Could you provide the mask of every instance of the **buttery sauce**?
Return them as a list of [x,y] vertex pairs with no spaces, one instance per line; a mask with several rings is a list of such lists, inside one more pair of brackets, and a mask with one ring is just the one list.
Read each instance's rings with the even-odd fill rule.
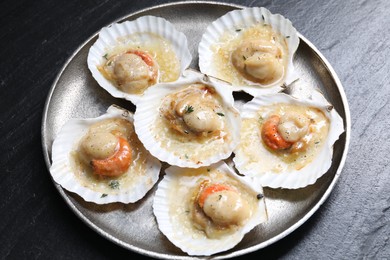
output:
[[160,115],[156,119],[152,132],[155,137],[160,143],[161,147],[169,151],[185,160],[189,160],[197,162],[213,156],[218,153],[224,153],[228,151],[233,138],[231,133],[231,129],[228,117],[229,110],[225,108],[220,97],[213,88],[207,86],[199,83],[190,85],[179,91],[168,95],[162,101],[159,111]]
[[[117,83],[115,82],[115,78],[112,67],[114,57],[127,52],[128,51],[142,51],[146,53],[157,63],[158,71],[158,77],[157,82],[171,82],[177,80],[180,74],[180,61],[175,52],[171,43],[167,40],[155,34],[149,33],[138,33],[117,39],[117,46],[112,49],[107,49],[104,58],[104,63],[98,66],[98,69],[104,77],[118,87]],[[142,93],[148,86],[138,88],[132,92]]]
[[[242,122],[241,141],[238,148],[240,156],[245,156],[248,160],[248,164],[244,167],[260,172],[272,172],[277,173],[295,170],[299,170],[307,165],[314,160],[321,150],[327,138],[329,130],[329,120],[322,111],[316,108],[289,104],[276,104],[263,107],[257,112],[256,116],[249,118],[244,118]],[[294,112],[307,118],[310,123],[307,132],[303,138],[305,145],[304,149],[293,152],[289,149],[274,151],[268,148],[263,141],[261,137],[261,130],[264,123],[267,118],[272,115],[278,115],[282,116],[290,112]]]
[[[248,219],[258,210],[258,201],[257,194],[228,174],[218,169],[212,169],[204,167],[196,169],[184,169],[179,178],[175,178],[170,184],[169,189],[169,193],[167,199],[169,202],[169,214],[173,225],[173,229],[183,233],[194,239],[204,238],[217,239],[222,236],[228,235],[243,227]],[[199,225],[198,219],[193,218],[196,210],[195,203],[196,195],[199,190],[199,185],[205,181],[209,181],[215,183],[223,183],[234,188],[241,200],[246,202],[246,206],[245,213],[238,224],[227,225],[222,227],[214,223],[206,216],[206,223]],[[229,214],[225,210],[221,213]],[[235,213],[240,214],[240,212]]]
[[[73,171],[76,177],[81,184],[83,186],[94,191],[101,192],[103,196],[122,193],[135,185],[146,175],[147,169],[146,167],[147,153],[138,139],[135,133],[132,123],[124,119],[114,118],[116,119],[107,119],[104,121],[96,123],[89,128],[88,132],[80,141],[76,146],[71,153],[71,159]],[[127,139],[131,147],[132,153],[132,160],[129,168],[125,173],[118,177],[105,177],[94,174],[90,164],[90,160],[83,151],[81,144],[83,142],[83,138],[93,138],[94,134],[102,132],[111,132],[122,137]]]
[[213,65],[216,76],[235,85],[259,85],[262,87],[266,87],[272,84],[280,83],[285,78],[288,61],[288,47],[285,38],[280,34],[274,31],[271,26],[263,23],[259,23],[244,29],[231,30],[224,33],[216,44],[211,47],[214,54],[213,59]]

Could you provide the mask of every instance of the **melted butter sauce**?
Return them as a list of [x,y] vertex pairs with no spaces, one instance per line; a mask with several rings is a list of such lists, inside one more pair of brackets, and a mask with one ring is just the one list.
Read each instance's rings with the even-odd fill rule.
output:
[[[109,60],[113,56],[123,53],[129,50],[141,50],[146,52],[157,62],[159,69],[159,82],[171,82],[177,80],[180,74],[180,62],[170,42],[158,35],[150,33],[138,33],[117,39],[117,46],[111,49],[106,50],[105,60]],[[106,63],[99,65],[98,70],[102,73],[104,77],[111,81],[113,77],[109,74],[109,70],[105,70],[104,67]]]
[[[190,160],[196,162],[203,160],[218,153],[224,153],[229,150],[229,145],[232,140],[230,124],[227,118],[227,114],[229,111],[222,106],[222,101],[218,94],[214,92],[210,95],[202,95],[202,98],[196,100],[197,104],[202,104],[202,102],[206,102],[206,98],[212,100],[216,105],[215,113],[222,113],[224,116],[218,116],[218,120],[222,120],[222,129],[215,131],[212,133],[206,133],[203,135],[196,135],[189,132],[182,133],[172,130],[171,123],[162,113],[157,117],[152,131],[156,139],[160,141],[161,146],[169,151],[185,160]],[[162,104],[163,109],[159,110],[172,110],[163,106],[169,106],[173,101],[180,102],[180,95],[177,93],[172,93],[166,97],[164,102]],[[204,86],[200,84],[200,85],[189,86],[187,90],[196,92]]]
[[[169,192],[167,200],[170,202],[169,212],[172,219],[171,223],[175,226],[172,228],[178,232],[182,232],[195,239],[204,238],[208,238],[205,232],[197,227],[192,218],[192,212],[194,209],[194,200],[200,183],[205,180],[210,180],[214,182],[224,183],[236,188],[239,192],[241,197],[248,202],[251,214],[258,210],[258,200],[255,193],[247,188],[241,183],[224,172],[217,169],[212,169],[205,167],[195,169],[183,169],[183,171],[179,178],[175,178],[169,185]],[[208,225],[208,231],[214,239],[218,239],[219,237],[228,235],[236,231],[240,227],[232,226],[223,230],[217,229],[212,225]]]
[[120,135],[128,140],[131,146],[132,152],[132,161],[128,170],[122,175],[118,177],[105,177],[94,174],[88,162],[80,151],[79,148],[79,143],[76,144],[71,154],[72,167],[77,179],[83,186],[95,191],[110,195],[111,194],[118,194],[130,189],[136,185],[141,178],[146,174],[147,170],[146,162],[147,158],[147,153],[143,146],[136,135],[133,126],[129,121],[122,119],[110,119],[92,125],[89,129],[89,133],[93,133],[95,131],[106,131],[120,133]]
[[[213,59],[214,66],[213,70],[215,71],[217,77],[223,80],[230,82],[234,85],[253,84],[253,82],[247,80],[236,70],[231,61],[231,54],[243,42],[255,39],[261,39],[277,45],[281,47],[283,64],[286,72],[288,61],[288,47],[285,38],[281,35],[273,30],[271,26],[263,23],[260,23],[244,29],[231,30],[224,33],[219,40],[219,42],[211,47],[214,54]],[[283,76],[278,82],[282,81],[284,78]]]
[[[329,132],[329,121],[322,111],[313,107],[307,107],[285,104],[278,104],[261,108],[256,115],[256,117],[243,119],[242,126],[241,141],[240,148],[245,155],[249,160],[248,169],[257,169],[257,171],[278,173],[293,170],[297,170],[301,169],[313,161],[320,152]],[[308,117],[311,123],[307,134],[303,137],[307,142],[306,149],[292,153],[288,150],[274,151],[269,150],[261,139],[261,128],[265,118],[273,114],[282,115],[287,111],[292,111]]]

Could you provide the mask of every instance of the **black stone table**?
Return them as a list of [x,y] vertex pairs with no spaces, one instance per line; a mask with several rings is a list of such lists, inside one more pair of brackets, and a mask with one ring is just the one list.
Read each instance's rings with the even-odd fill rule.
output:
[[[45,163],[41,143],[41,127],[43,110],[49,90],[62,67],[79,45],[104,26],[124,16],[148,7],[173,1],[133,1],[119,0],[91,1],[5,0],[0,3],[0,148],[0,259],[123,259],[131,257],[145,257],[119,246],[99,235],[76,216],[63,200],[54,185]],[[302,0],[286,1],[282,0],[242,1],[227,1],[228,2],[248,6],[263,6],[275,13],[280,13],[290,19],[301,34],[313,43],[331,64],[341,80],[349,103],[352,129],[348,155],[339,179],[327,200],[307,221],[291,234],[269,246],[244,256],[254,256],[260,259],[390,259],[390,155],[390,104],[390,0],[354,0],[336,1]]]

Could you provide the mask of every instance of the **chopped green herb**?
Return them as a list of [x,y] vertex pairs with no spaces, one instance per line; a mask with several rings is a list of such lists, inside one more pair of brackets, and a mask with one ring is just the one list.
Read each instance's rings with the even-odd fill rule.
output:
[[290,38],[290,36],[286,36],[286,38]]
[[194,111],[194,110],[193,106],[189,105],[188,107],[188,104],[185,108],[185,113],[189,114],[190,113]]
[[243,58],[243,60],[246,60],[247,59],[244,55]]
[[108,57],[107,59],[108,54],[107,53],[104,55],[103,56],[107,61]]
[[110,181],[109,184],[110,188],[115,189],[119,189],[119,185],[120,185],[118,181],[116,180],[112,180],[114,181]]
[[217,115],[222,116],[226,116],[222,113],[218,112]]
[[101,195],[101,198],[103,198],[109,195],[104,193]]
[[265,20],[264,15],[262,15],[262,20]]
[[243,29],[236,29],[236,32],[239,32]]
[[218,201],[219,200],[221,200],[222,199],[222,195],[219,195]]
[[185,158],[188,159],[189,159],[189,157],[186,153],[185,155]]
[[259,120],[259,123],[262,123],[264,119],[261,115],[258,120]]

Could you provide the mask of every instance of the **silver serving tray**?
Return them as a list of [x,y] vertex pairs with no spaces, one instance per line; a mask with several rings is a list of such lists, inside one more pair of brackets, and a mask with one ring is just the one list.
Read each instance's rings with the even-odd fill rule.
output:
[[[269,222],[260,225],[246,235],[242,241],[231,250],[214,255],[213,259],[222,259],[234,257],[246,254],[268,246],[294,231],[316,212],[328,197],[336,183],[344,165],[349,144],[350,132],[350,114],[345,94],[340,81],[329,63],[313,44],[300,34],[300,44],[294,59],[295,67],[301,75],[301,79],[309,85],[320,89],[328,100],[332,103],[343,119],[346,131],[335,144],[334,149],[333,163],[329,171],[314,184],[305,188],[294,190],[264,188],[269,218]],[[115,203],[107,205],[98,205],[86,202],[76,194],[70,193],[54,182],[60,194],[76,215],[82,219],[88,226],[107,239],[123,247],[140,254],[156,258],[173,259],[198,259],[203,257],[194,257],[188,256],[170,242],[159,230],[152,211],[152,205],[155,189],[151,190],[144,199],[134,204],[127,204]],[[42,121],[42,142],[45,159],[48,170],[51,165],[51,146],[56,135],[65,122],[72,118],[82,118],[95,117],[103,114],[111,104],[116,104],[132,111],[136,108],[128,101],[113,98],[105,90],[98,86],[87,67],[87,57],[90,46],[97,40],[97,33],[78,48],[64,65],[53,84],[47,98]],[[210,23],[227,12],[244,6],[211,2],[195,2],[180,2],[156,6],[131,14],[116,21],[131,20],[144,15],[151,15],[164,17],[175,25],[177,29],[186,34],[193,59],[190,67],[198,70],[198,61],[197,50],[202,34]],[[244,101],[249,100],[249,96],[238,92],[234,98]]]

